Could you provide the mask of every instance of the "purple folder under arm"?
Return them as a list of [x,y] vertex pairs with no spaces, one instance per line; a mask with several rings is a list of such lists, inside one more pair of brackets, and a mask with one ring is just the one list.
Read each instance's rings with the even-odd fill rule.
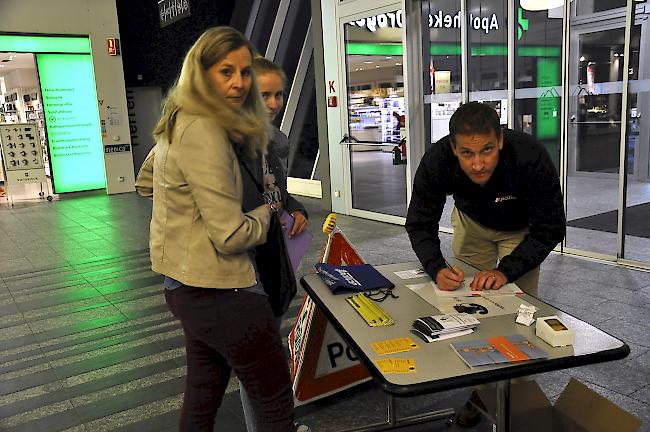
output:
[[306,252],[310,245],[313,238],[313,234],[305,229],[301,234],[290,237],[289,236],[294,223],[294,218],[284,210],[279,218],[283,226],[283,233],[290,260],[295,272],[297,270]]

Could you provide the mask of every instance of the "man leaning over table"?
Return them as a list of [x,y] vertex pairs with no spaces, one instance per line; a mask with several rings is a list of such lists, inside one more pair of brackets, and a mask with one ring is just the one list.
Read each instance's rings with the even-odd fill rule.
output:
[[[422,159],[416,173],[405,226],[413,248],[428,275],[434,280],[440,289],[450,291],[459,288],[465,276],[461,268],[449,266],[441,253],[438,229],[447,195],[453,195],[455,204],[451,217],[453,230],[452,249],[456,258],[478,269],[469,287],[476,290],[497,290],[509,282],[515,282],[524,292],[536,296],[538,292],[539,266],[552,250],[565,237],[566,221],[559,179],[551,158],[543,146],[528,134],[501,128],[498,116],[492,107],[476,102],[461,105],[451,117],[449,127],[450,133],[429,148]],[[457,412],[456,423],[462,427],[472,427],[480,421],[481,414],[477,407],[485,408],[474,390],[468,402]]]
[[442,290],[453,290],[459,287],[465,276],[461,268],[447,266],[440,249],[438,227],[447,195],[453,195],[455,206],[450,219],[454,230],[452,249],[456,258],[479,269],[471,284],[472,289],[497,289],[509,282],[514,282],[528,294],[537,295],[540,264],[564,237],[566,230],[566,220],[558,175],[549,155],[543,146],[530,135],[507,129],[502,130],[495,109],[474,101],[461,106],[451,117],[449,127],[450,133],[428,149],[421,161],[416,173],[406,221],[406,228],[413,248],[425,270]]

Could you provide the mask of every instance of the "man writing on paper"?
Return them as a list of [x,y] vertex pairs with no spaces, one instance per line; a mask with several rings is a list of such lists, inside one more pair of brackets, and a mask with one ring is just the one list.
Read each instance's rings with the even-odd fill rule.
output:
[[463,105],[451,116],[449,127],[450,133],[428,149],[421,161],[416,173],[405,226],[413,248],[425,270],[442,290],[458,289],[466,276],[460,268],[447,266],[441,252],[438,230],[447,195],[453,195],[455,204],[451,218],[454,231],[452,249],[456,258],[479,269],[470,285],[474,290],[497,289],[509,282],[514,282],[528,294],[537,295],[540,264],[564,237],[566,229],[566,220],[558,175],[546,150],[530,135],[508,129],[502,130],[495,109],[483,104],[472,102]]

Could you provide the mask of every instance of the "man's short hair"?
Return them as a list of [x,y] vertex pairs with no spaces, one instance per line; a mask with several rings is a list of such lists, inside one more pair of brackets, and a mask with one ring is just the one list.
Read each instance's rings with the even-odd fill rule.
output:
[[449,137],[452,144],[455,145],[455,136],[459,134],[467,135],[480,134],[489,134],[492,130],[499,139],[501,128],[499,118],[494,108],[482,103],[476,102],[470,102],[460,106],[451,117],[449,125]]

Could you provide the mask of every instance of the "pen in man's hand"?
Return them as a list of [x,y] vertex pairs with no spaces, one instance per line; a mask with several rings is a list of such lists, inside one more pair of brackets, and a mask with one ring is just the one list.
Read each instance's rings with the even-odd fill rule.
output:
[[[456,269],[452,267],[448,261],[444,258],[443,259],[443,260],[448,269],[451,270],[452,273],[456,275],[460,275],[459,274]],[[464,281],[460,281],[459,286],[459,287],[462,286],[462,285]]]
[[457,274],[455,269],[451,266],[447,260],[443,258],[443,260],[448,269],[449,269],[455,274]]

